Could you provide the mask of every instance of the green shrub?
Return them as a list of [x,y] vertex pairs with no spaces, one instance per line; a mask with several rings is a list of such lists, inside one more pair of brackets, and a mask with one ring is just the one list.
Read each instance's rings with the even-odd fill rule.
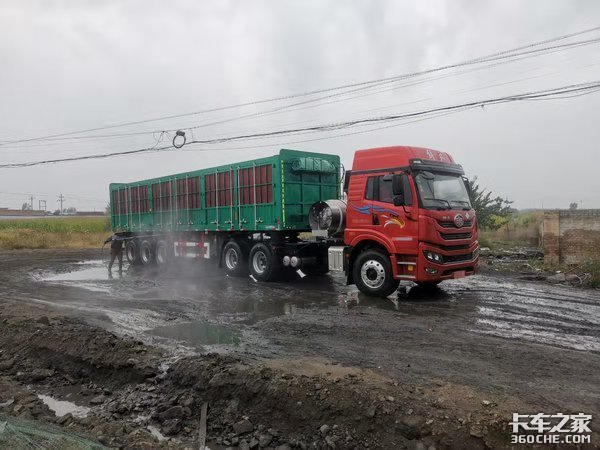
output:
[[581,270],[585,273],[589,273],[591,277],[589,281],[589,284],[594,287],[600,287],[600,259],[591,260],[587,261],[581,265]]

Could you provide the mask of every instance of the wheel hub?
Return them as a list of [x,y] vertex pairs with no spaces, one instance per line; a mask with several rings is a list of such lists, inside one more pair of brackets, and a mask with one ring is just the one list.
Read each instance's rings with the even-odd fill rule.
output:
[[239,260],[237,252],[234,248],[229,248],[231,249],[228,249],[225,255],[225,263],[228,269],[231,270],[235,270],[238,265]]
[[267,268],[267,256],[262,251],[258,251],[254,254],[252,264],[253,262],[253,267],[254,271],[258,274],[261,274],[265,272]]
[[361,278],[364,284],[373,289],[378,289],[384,284],[385,280],[385,270],[383,266],[379,261],[373,260],[369,260],[362,264],[361,271]]

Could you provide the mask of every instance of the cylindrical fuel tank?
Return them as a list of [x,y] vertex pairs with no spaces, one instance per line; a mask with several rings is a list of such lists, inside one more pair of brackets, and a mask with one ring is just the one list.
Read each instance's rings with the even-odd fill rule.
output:
[[320,201],[312,205],[309,211],[309,222],[312,230],[327,230],[329,236],[334,236],[343,233],[345,226],[347,201],[335,199],[330,199],[332,200]]

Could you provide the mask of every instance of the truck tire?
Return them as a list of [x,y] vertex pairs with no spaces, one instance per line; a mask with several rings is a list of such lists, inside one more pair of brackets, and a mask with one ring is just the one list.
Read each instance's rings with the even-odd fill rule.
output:
[[353,265],[353,273],[354,281],[361,292],[369,296],[384,298],[395,292],[399,285],[399,281],[394,279],[391,264],[389,257],[379,250],[366,250],[358,255]]
[[249,257],[249,269],[252,276],[259,281],[271,281],[275,279],[279,276],[281,265],[269,247],[262,243],[257,243],[251,249]]
[[152,242],[147,240],[143,240],[139,247],[139,258],[141,265],[146,266],[151,265],[154,261],[154,254]]
[[169,251],[169,247],[166,241],[162,240],[159,240],[156,245],[155,256],[156,263],[158,267],[162,268],[168,266],[171,259],[171,252]]
[[130,265],[138,265],[140,262],[140,255],[138,241],[135,239],[131,239],[127,241],[125,249],[126,258]]
[[244,252],[239,244],[232,240],[227,242],[223,248],[221,264],[226,274],[230,276],[241,276],[247,273],[247,263]]

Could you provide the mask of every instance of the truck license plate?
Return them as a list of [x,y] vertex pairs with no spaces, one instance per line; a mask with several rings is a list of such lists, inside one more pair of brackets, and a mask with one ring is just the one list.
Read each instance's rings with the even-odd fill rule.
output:
[[462,278],[466,277],[466,271],[464,270],[460,270],[462,271],[457,271],[453,272],[453,278],[455,279]]

